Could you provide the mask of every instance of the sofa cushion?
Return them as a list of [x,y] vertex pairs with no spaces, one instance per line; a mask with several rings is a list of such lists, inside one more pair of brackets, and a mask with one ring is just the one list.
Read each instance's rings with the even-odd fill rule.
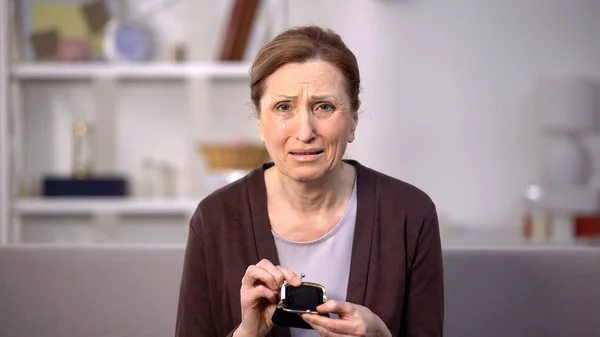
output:
[[[0,337],[158,337],[173,336],[180,277],[184,251],[184,246],[91,246],[87,247],[27,246],[0,246]],[[444,248],[445,288],[445,337],[527,337],[600,336],[600,249],[586,248]]]

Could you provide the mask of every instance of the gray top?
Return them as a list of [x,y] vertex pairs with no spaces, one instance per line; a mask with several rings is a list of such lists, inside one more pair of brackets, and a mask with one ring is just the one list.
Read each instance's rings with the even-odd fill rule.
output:
[[[309,242],[295,242],[283,238],[272,231],[277,249],[280,265],[294,272],[298,275],[305,273],[304,281],[319,283],[327,287],[327,298],[345,302],[349,275],[357,206],[357,184],[355,180],[351,197],[344,215],[331,231],[319,239]],[[291,337],[307,337],[318,336],[317,331],[291,328]],[[331,316],[337,318],[336,314]]]

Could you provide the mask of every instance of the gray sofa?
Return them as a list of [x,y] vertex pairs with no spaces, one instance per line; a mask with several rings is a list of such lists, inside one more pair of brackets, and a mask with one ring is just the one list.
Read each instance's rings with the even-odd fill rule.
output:
[[[164,337],[173,335],[179,282],[184,248],[180,246],[111,247],[0,246],[0,337]],[[572,248],[444,248],[446,302],[445,337],[507,337],[600,336],[600,249]]]

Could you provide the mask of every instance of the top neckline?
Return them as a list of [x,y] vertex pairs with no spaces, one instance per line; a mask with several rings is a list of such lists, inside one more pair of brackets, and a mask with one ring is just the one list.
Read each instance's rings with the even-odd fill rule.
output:
[[347,219],[352,215],[350,210],[355,209],[354,204],[356,203],[357,195],[357,179],[355,175],[354,182],[350,198],[346,206],[346,210],[340,219],[332,229],[322,236],[314,240],[308,241],[296,241],[284,238],[271,229],[271,232],[276,240],[284,242],[288,244],[300,246],[305,246],[314,245],[325,241],[331,237],[342,228],[345,223],[347,223]]

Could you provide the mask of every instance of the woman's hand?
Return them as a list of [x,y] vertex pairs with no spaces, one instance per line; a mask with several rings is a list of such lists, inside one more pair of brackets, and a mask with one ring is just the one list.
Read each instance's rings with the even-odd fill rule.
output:
[[384,323],[379,317],[366,307],[346,302],[342,302],[330,300],[316,308],[319,313],[333,313],[338,315],[340,319],[333,319],[317,315],[309,314],[303,314],[302,318],[312,326],[322,337],[329,336],[346,336],[391,337],[392,335]]
[[294,273],[282,267],[273,265],[269,260],[263,259],[257,264],[248,267],[242,281],[240,292],[242,317],[242,322],[234,334],[235,337],[256,336],[264,336],[269,332],[273,325],[271,319],[280,297],[279,293],[285,279],[290,285],[299,286],[302,280]]

